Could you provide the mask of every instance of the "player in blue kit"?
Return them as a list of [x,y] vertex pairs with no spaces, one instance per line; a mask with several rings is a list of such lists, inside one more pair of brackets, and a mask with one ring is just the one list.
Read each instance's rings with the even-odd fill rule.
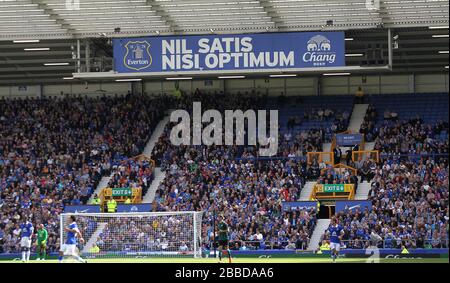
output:
[[67,238],[65,244],[61,247],[58,259],[61,263],[65,255],[66,256],[71,257],[73,258],[79,262],[85,263],[86,261],[79,256],[77,250],[77,238],[83,245],[84,241],[84,240],[81,233],[78,228],[76,221],[76,217],[72,214],[69,219],[71,222],[68,226],[63,229],[67,232]]
[[331,218],[331,223],[327,231],[327,235],[329,235],[330,239],[330,244],[331,254],[333,261],[333,263],[336,262],[336,258],[338,257],[340,249],[340,242],[342,239],[343,234],[344,236],[344,231],[342,227],[338,223],[335,217]]
[[30,223],[26,217],[25,218],[25,222],[20,225],[21,235],[21,242],[20,240],[22,255],[22,262],[28,262],[30,258],[30,253],[32,238],[34,232],[34,228],[32,224]]

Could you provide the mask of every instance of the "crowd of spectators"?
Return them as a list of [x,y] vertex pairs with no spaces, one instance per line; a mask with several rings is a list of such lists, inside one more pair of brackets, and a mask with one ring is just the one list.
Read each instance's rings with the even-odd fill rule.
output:
[[[364,134],[366,141],[375,141],[374,149],[380,152],[381,158],[379,162],[369,158],[363,158],[353,164],[357,171],[361,181],[368,181],[371,185],[368,199],[372,201],[372,207],[363,211],[357,209],[341,211],[336,215],[345,232],[344,241],[347,248],[367,248],[371,243],[371,233],[379,234],[383,240],[378,243],[378,247],[391,248],[448,248],[448,230],[449,226],[448,203],[448,175],[449,171],[448,156],[448,122],[438,121],[432,125],[424,123],[420,117],[402,121],[398,116],[384,114],[383,120],[379,122],[377,109],[369,106],[361,128],[360,133]],[[324,233],[323,238],[328,239]]]
[[138,160],[133,158],[122,161],[117,165],[112,166],[112,170],[111,178],[108,183],[108,188],[142,188],[142,195],[145,195],[154,177],[153,172],[154,168],[153,163],[149,160]]
[[[168,107],[192,111],[193,101],[201,101],[203,110],[263,109],[266,105],[263,97],[247,93],[229,94],[221,92],[206,95],[197,89],[193,94],[181,96],[178,100],[131,95],[117,97],[48,99],[0,100],[0,252],[19,252],[20,230],[18,226],[25,216],[30,216],[34,224],[44,223],[49,233],[48,247],[50,252],[59,249],[59,215],[66,205],[85,204],[103,175],[112,174],[108,187],[142,187],[145,192],[153,178],[153,165],[149,161],[132,159],[142,151],[155,125]],[[258,158],[258,146],[192,146],[188,145],[174,146],[169,139],[170,131],[174,124],[169,124],[153,149],[152,157],[167,175],[158,188],[153,205],[154,211],[204,211],[202,229],[205,248],[212,248],[215,220],[223,216],[230,227],[231,249],[305,249],[317,222],[316,210],[283,210],[282,201],[297,201],[307,180],[315,180],[323,184],[348,183],[358,185],[358,178],[349,170],[343,169],[339,172],[314,159],[307,163],[306,152],[321,151],[326,140],[326,128],[293,133],[292,126],[303,119],[293,116],[289,121],[289,131],[280,133],[277,158],[268,159]],[[370,198],[373,207],[364,211],[341,211],[336,215],[345,229],[345,240],[348,247],[361,248],[366,245],[372,232],[378,233],[387,247],[448,247],[448,158],[423,157],[418,160],[396,158],[399,154],[448,153],[448,123],[440,122],[428,126],[419,118],[406,121],[389,119],[377,124],[377,110],[369,107],[361,131],[368,141],[375,141],[375,149],[386,155],[395,155],[377,162],[365,158],[353,164],[361,181],[366,180],[371,183]],[[97,245],[102,251],[171,250],[190,249],[192,227],[180,225],[183,219],[169,216],[159,220],[152,219],[142,224],[123,218],[110,219],[97,240]],[[326,109],[317,109],[305,113],[303,120],[321,120],[333,119],[332,132],[346,130],[349,114]],[[80,221],[84,231],[92,234],[98,221]]]
[[362,211],[358,209],[341,211],[336,215],[345,232],[343,239],[347,248],[366,248],[371,244],[369,235],[373,232],[381,236],[382,240],[377,244],[381,248],[448,248],[449,210],[449,190],[448,186],[449,168],[448,159],[442,159],[438,161],[432,158],[426,158],[418,162],[410,161],[396,161],[391,159],[385,160],[378,165],[372,171],[373,176],[369,193],[369,198],[372,202],[372,207]]
[[14,234],[15,227],[27,216],[35,224],[43,223],[49,231],[49,251],[56,251],[59,245],[58,217],[66,205],[85,204],[103,175],[109,174],[112,164],[120,160],[139,155],[151,134],[151,130],[161,117],[166,106],[166,99],[128,94],[124,96],[91,98],[79,97],[56,99],[43,98],[37,99],[0,99],[0,252],[19,252],[19,236]]
[[328,108],[323,109],[315,109],[305,110],[302,118],[298,115],[292,116],[288,118],[287,123],[287,131],[291,134],[293,133],[296,126],[301,126],[303,122],[318,121],[332,121],[331,127],[327,127],[322,129],[316,129],[314,130],[323,132],[322,141],[327,142],[332,141],[333,133],[337,133],[342,132],[346,130],[348,126],[350,115],[348,111],[335,110]]
[[147,216],[139,218],[121,217],[95,220],[107,223],[95,242],[102,252],[113,252],[120,253],[148,251],[179,252],[183,244],[188,245],[188,250],[193,251],[194,233],[192,215],[170,215],[166,216]]
[[448,136],[449,130],[449,126],[448,122],[438,121],[432,124],[427,124],[419,117],[407,120],[395,119],[385,119],[377,124],[378,118],[378,114],[376,109],[369,107],[359,133],[365,134],[365,140],[369,142],[374,141],[375,145],[374,150],[379,150],[381,154],[398,155],[403,155],[407,154],[412,155],[435,154],[443,155],[448,154],[449,142]]
[[[312,131],[305,133],[300,133],[294,137],[284,135],[280,136],[279,157],[286,157],[268,160],[258,159],[255,147],[241,146],[173,146],[169,140],[169,133],[173,124],[168,126],[156,145],[152,154],[167,173],[156,193],[155,203],[158,211],[187,211],[191,210],[206,211],[203,218],[206,231],[206,244],[210,249],[213,242],[212,228],[215,214],[224,216],[230,228],[230,237],[233,249],[276,248],[306,248],[316,221],[315,211],[305,211],[283,212],[282,201],[297,201],[307,178],[311,173],[310,167],[305,160],[293,158],[306,155],[307,151],[318,150],[322,143],[320,131]],[[245,110],[256,105],[257,101],[251,103],[241,95],[239,100],[229,99],[221,104],[222,109],[240,109]],[[210,99],[204,96],[196,99],[201,99],[203,106],[209,105]]]

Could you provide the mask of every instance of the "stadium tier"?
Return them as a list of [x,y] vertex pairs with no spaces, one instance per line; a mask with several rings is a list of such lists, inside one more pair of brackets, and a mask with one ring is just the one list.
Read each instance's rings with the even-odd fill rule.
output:
[[[67,207],[86,204],[102,177],[108,176],[107,188],[142,188],[144,196],[155,181],[155,165],[164,172],[164,178],[156,188],[151,211],[164,213],[187,211],[203,212],[198,245],[205,255],[214,252],[216,239],[215,232],[217,219],[224,218],[229,228],[230,249],[237,251],[258,250],[317,250],[330,239],[326,234],[320,237],[319,246],[310,246],[311,239],[321,216],[317,206],[286,209],[284,204],[306,200],[301,192],[308,181],[320,184],[353,184],[356,192],[365,181],[371,183],[366,198],[372,204],[364,209],[338,211],[336,215],[344,229],[343,243],[347,249],[363,249],[370,245],[371,233],[376,233],[383,238],[377,245],[381,248],[448,248],[448,123],[439,121],[424,125],[420,116],[407,120],[399,118],[384,124],[377,119],[384,109],[378,104],[370,105],[363,123],[378,123],[373,132],[375,139],[374,149],[382,154],[378,161],[370,159],[355,160],[346,158],[348,169],[336,171],[331,163],[314,159],[310,163],[306,156],[308,152],[323,151],[323,143],[330,142],[323,134],[331,124],[318,114],[306,115],[308,109],[319,107],[327,98],[297,97],[269,99],[235,94],[208,94],[200,92],[177,99],[161,97],[153,99],[132,95],[122,97],[94,99],[78,98],[57,100],[43,99],[1,100],[1,203],[1,253],[20,252],[20,222],[25,217],[31,217],[33,223],[43,223],[49,232],[47,247],[49,252],[59,251],[59,216]],[[164,111],[175,106],[188,110],[193,101],[201,101],[205,109],[248,109],[253,104],[280,107],[284,117],[301,116],[300,126],[280,131],[280,144],[278,154],[271,158],[259,157],[255,146],[174,146],[170,141],[170,130],[175,123],[169,123],[155,143],[152,154],[154,160],[134,158],[143,152],[145,144]],[[115,230],[115,218],[100,220],[95,215],[79,218],[79,227],[88,238],[89,244],[99,248],[105,256],[147,252],[172,256],[180,252],[181,243],[177,236],[167,236],[167,232],[152,232],[157,222],[138,218],[144,230],[137,230],[128,236]],[[332,104],[323,104],[322,109],[332,108],[330,117],[339,111],[351,111],[354,103],[350,98],[332,97]],[[183,240],[187,254],[193,254],[193,238]],[[403,99],[413,101],[421,96],[404,94]],[[312,130],[310,121],[318,121]],[[85,247],[82,252],[89,255],[89,249]],[[280,128],[287,119],[280,119]],[[218,97],[223,97],[219,106]],[[445,97],[441,94],[431,97]],[[134,219],[129,216],[120,219]],[[122,227],[120,231],[130,230]]]
[[[0,262],[98,263],[149,262],[175,263],[318,262],[448,262],[449,246],[449,0],[330,0],[251,0],[241,1],[201,0],[0,0]],[[165,278],[190,278],[189,271],[183,268]],[[302,280],[305,274],[321,274],[311,270],[294,274]],[[237,268],[224,270],[235,277]]]

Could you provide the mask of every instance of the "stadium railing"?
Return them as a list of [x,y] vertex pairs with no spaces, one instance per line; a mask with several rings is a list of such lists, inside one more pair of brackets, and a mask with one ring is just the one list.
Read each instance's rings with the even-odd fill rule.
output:
[[[449,239],[444,239],[446,240],[441,239],[435,240],[431,239],[423,240],[423,244],[419,246],[413,245],[412,241],[417,244],[417,240],[398,240],[396,239],[386,240],[376,242],[376,246],[381,249],[399,249],[403,246],[405,246],[409,249],[422,248],[428,249],[435,248],[449,248]],[[367,247],[375,245],[374,241],[368,240],[354,239],[356,240],[345,240],[341,241],[341,249],[366,249]],[[408,241],[410,245],[405,245]]]
[[384,159],[391,158],[404,159],[415,160],[419,160],[422,158],[428,158],[430,157],[435,159],[438,158],[447,158],[449,157],[449,153],[433,153],[413,154],[403,154],[385,153],[380,153],[380,158]]

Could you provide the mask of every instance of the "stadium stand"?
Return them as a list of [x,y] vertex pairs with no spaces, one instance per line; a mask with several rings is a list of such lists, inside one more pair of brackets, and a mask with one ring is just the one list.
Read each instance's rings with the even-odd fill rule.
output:
[[[67,98],[59,100],[48,99],[0,100],[0,154],[0,201],[0,229],[2,233],[2,252],[20,252],[20,237],[14,230],[22,217],[29,216],[36,223],[46,223],[50,235],[48,243],[50,251],[57,251],[59,247],[58,217],[66,205],[85,204],[102,175],[108,174],[115,165],[139,154],[142,150],[154,126],[161,117],[166,102],[162,99],[153,99],[128,95],[127,96],[92,98]],[[145,182],[142,178],[151,177],[147,163],[138,168],[144,171],[137,181],[133,168],[129,167],[124,182],[130,181]],[[121,173],[122,166],[119,166],[117,176]]]

